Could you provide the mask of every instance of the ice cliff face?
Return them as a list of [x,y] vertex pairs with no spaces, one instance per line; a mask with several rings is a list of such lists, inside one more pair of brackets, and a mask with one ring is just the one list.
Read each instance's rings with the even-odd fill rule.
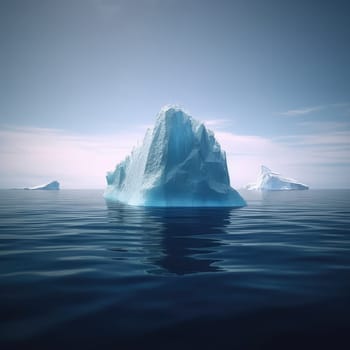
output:
[[278,173],[274,172],[267,167],[262,164],[261,170],[256,183],[249,184],[245,187],[250,190],[306,190],[309,188],[307,185],[297,182],[296,180],[284,177]]
[[59,190],[59,187],[60,185],[58,181],[53,181],[49,183],[33,187],[26,188],[24,189],[33,190]]
[[164,107],[158,115],[153,130],[148,130],[140,147],[134,149],[131,154],[124,161],[117,165],[114,171],[107,173],[107,187],[105,193],[105,198],[119,201],[133,205],[156,206],[224,206],[237,207],[244,206],[245,202],[238,192],[231,188],[225,154],[221,149],[212,132],[177,107]]

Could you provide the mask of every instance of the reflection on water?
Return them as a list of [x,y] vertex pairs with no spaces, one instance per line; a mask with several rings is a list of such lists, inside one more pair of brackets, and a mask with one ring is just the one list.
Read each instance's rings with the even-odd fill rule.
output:
[[[167,272],[181,275],[192,273],[219,271],[218,260],[207,257],[209,253],[214,253],[224,243],[214,235],[225,232],[225,228],[229,223],[231,212],[236,209],[222,208],[218,209],[198,208],[150,208],[132,207],[118,203],[107,202],[111,233],[115,234],[115,239],[120,241],[120,247],[111,248],[117,253],[124,251],[123,244],[127,241],[142,250],[150,267],[147,272],[157,274]],[[122,232],[119,227],[123,227]]]
[[338,349],[349,333],[350,249],[350,191],[304,191],[268,193],[251,192],[242,193],[248,203],[247,207],[234,210],[223,208],[187,209],[173,208],[138,208],[104,201],[101,191],[77,191],[63,190],[55,194],[36,191],[0,191],[0,349],[44,349],[85,348],[156,349],[213,348],[213,343],[219,349],[290,349],[313,348]]

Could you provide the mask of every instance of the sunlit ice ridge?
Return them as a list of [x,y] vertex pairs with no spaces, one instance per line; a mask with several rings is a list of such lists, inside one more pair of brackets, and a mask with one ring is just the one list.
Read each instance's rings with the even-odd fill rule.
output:
[[225,153],[216,139],[213,132],[207,129],[204,124],[189,116],[181,107],[168,105],[162,108],[158,114],[153,129],[148,129],[141,145],[135,148],[127,158],[116,166],[115,170],[107,173],[107,187],[104,194],[106,199],[119,201],[131,205],[165,207],[241,207],[247,205],[239,193],[230,186],[230,182]]

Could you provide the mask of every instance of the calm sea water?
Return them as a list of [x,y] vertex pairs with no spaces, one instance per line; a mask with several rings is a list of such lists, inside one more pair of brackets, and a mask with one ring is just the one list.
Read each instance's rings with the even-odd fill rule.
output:
[[156,209],[136,208],[104,201],[101,191],[63,190],[57,192],[1,190],[0,196],[0,348],[42,349],[83,348],[146,349],[331,349],[350,348],[350,191],[320,190],[266,193],[242,193],[249,205],[241,209]]

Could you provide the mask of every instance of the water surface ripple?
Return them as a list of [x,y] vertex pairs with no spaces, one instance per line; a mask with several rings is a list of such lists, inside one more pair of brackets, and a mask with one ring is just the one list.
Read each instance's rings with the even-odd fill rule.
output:
[[265,193],[242,192],[248,203],[247,207],[239,209],[217,208],[138,208],[105,201],[99,190],[26,191],[0,190],[0,349],[13,348],[56,349],[78,347],[90,348],[107,347],[124,349],[169,348],[289,349],[336,348],[348,340],[350,319],[350,191],[323,190]]

